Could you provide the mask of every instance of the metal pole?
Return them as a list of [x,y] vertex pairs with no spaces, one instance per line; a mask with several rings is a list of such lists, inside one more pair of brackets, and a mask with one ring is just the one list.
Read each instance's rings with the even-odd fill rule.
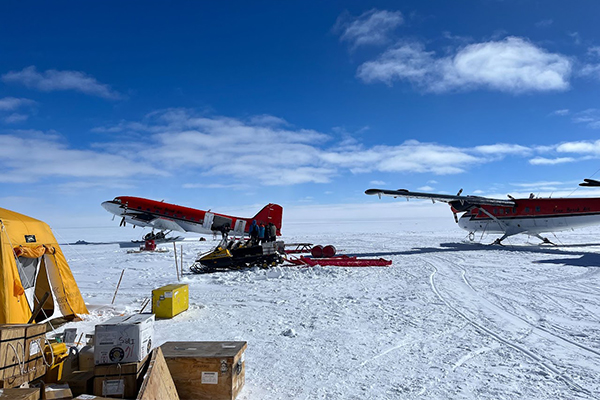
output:
[[175,264],[177,276],[178,281],[180,280],[179,273],[178,262],[177,258],[177,254],[176,245],[174,241],[173,244],[174,250]]

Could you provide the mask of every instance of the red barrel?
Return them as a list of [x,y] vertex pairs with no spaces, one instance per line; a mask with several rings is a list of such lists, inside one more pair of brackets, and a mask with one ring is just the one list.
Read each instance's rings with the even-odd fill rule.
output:
[[317,245],[312,247],[311,252],[312,257],[316,258],[320,258],[323,257],[323,248],[321,245]]
[[322,256],[326,258],[332,257],[335,256],[336,252],[336,248],[332,245],[327,245],[322,248]]
[[156,244],[154,240],[150,240],[150,239],[145,241],[144,250],[149,251],[154,251],[156,248]]

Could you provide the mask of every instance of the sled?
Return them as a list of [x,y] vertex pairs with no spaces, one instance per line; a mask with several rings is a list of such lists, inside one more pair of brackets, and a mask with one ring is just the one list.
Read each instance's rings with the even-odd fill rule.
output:
[[357,257],[343,256],[323,258],[319,258],[317,259],[308,257],[300,256],[300,258],[290,258],[286,260],[295,265],[314,266],[318,265],[323,266],[361,267],[380,266],[390,266],[393,262],[390,260],[386,260],[382,258],[376,259],[358,259]]

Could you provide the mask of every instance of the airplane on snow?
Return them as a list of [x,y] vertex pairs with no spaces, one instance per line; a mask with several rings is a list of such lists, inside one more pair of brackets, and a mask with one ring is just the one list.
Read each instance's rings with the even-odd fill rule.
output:
[[271,203],[267,205],[252,218],[244,218],[195,209],[138,197],[121,196],[109,201],[102,202],[102,207],[111,213],[122,218],[120,225],[124,226],[129,223],[135,226],[149,227],[163,231],[193,232],[207,234],[218,232],[227,233],[231,230],[234,235],[240,235],[247,234],[252,221],[256,220],[257,224],[264,224],[273,223],[277,229],[277,236],[281,234],[283,208],[279,205]]
[[[540,233],[560,231],[581,227],[600,224],[600,198],[536,198],[532,195],[528,198],[516,199],[509,195],[507,199],[498,199],[475,196],[461,196],[462,189],[455,195],[415,192],[404,189],[395,190],[377,189],[369,189],[364,192],[371,195],[411,198],[428,199],[448,203],[460,228],[469,232],[469,238],[472,242],[477,231],[502,234],[500,238],[496,239],[492,244],[500,244],[507,237],[521,233],[537,237],[545,243],[552,243]],[[579,186],[600,186],[600,181],[589,179],[585,179]],[[458,219],[457,213],[463,213]]]

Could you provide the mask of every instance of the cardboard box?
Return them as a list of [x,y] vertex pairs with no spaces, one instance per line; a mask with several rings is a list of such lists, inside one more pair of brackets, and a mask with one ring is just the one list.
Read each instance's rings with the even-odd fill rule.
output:
[[137,362],[117,364],[108,364],[95,366],[94,371],[93,394],[99,396],[117,398],[136,398],[148,366],[148,356],[144,360]]
[[101,397],[93,395],[86,394],[82,394],[82,395],[75,397],[74,400],[113,400],[105,397]]
[[137,362],[142,360],[151,352],[153,340],[155,315],[151,313],[144,313],[128,316],[116,316],[101,324],[95,326],[95,334],[94,359],[95,365]]
[[236,398],[245,383],[245,361],[244,352],[247,347],[247,342],[166,342],[161,348],[181,400],[191,399],[232,400]]
[[188,309],[189,305],[189,288],[187,284],[171,284],[159,288],[152,291],[152,310],[156,317],[157,318],[171,318]]
[[81,394],[93,393],[93,387],[94,373],[93,369],[88,371],[78,371],[74,372],[67,380],[59,382],[68,384],[74,396],[77,396]]
[[72,393],[68,385],[56,384],[52,384],[45,387],[45,399],[50,400],[71,400],[73,397]]
[[12,388],[10,389],[4,389],[0,391],[0,400],[40,400],[40,388]]
[[43,357],[42,348],[45,338],[46,328],[45,324],[1,324],[0,329],[0,387],[14,387],[28,381],[36,379],[44,375],[46,371],[46,367]]

